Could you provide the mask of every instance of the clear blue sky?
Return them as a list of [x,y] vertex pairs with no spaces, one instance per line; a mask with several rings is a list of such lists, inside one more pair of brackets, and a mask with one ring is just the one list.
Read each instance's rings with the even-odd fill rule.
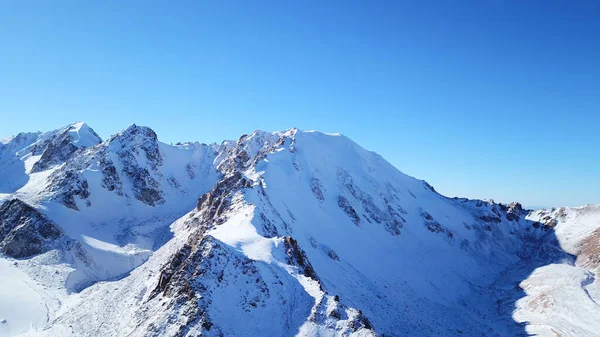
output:
[[445,195],[520,201],[529,206],[575,205],[600,202],[600,1],[402,1],[330,0],[324,1],[264,0],[154,1],[5,1],[0,14],[0,137],[27,130],[48,130],[82,119],[105,138],[134,122],[152,127],[164,142],[191,140],[210,142],[236,138],[255,129],[276,130],[293,127],[343,133],[368,149],[380,153],[403,172],[427,180]]

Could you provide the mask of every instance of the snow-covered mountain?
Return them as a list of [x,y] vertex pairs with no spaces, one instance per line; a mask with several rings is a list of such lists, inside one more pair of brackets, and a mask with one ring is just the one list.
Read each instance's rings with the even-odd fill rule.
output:
[[0,273],[8,283],[0,289],[0,336],[524,336],[600,336],[600,288],[594,274],[600,267],[600,206],[529,211],[517,203],[505,205],[489,201],[448,198],[437,193],[431,185],[401,173],[382,158],[341,135],[294,129],[271,133],[259,131],[219,145],[192,143],[169,145],[159,142],[152,129],[133,125],[103,142],[88,125],[78,123],[48,133],[23,133],[2,142],[0,151]]

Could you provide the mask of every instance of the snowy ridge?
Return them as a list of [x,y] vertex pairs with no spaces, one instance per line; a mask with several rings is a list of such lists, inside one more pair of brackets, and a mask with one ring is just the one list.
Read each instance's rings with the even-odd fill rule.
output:
[[[367,151],[343,135],[293,129],[271,133],[258,131],[218,145],[188,143],[172,146],[160,142],[152,129],[133,125],[105,141],[85,141],[93,131],[80,122],[63,129],[76,150],[56,151],[52,158],[66,158],[29,175],[29,182],[3,198],[17,198],[32,206],[60,228],[71,245],[48,246],[50,250],[10,265],[11,256],[0,258],[18,283],[39,294],[47,310],[30,304],[36,323],[28,327],[12,315],[0,328],[10,337],[26,331],[31,336],[350,336],[514,336],[536,333],[543,336],[596,336],[600,316],[595,272],[599,269],[600,206],[529,211],[517,203],[505,205],[489,201],[445,198],[428,184],[400,172],[376,153]],[[37,136],[23,137],[23,145],[31,141]]]
[[60,129],[44,133],[21,133],[16,136],[12,137],[0,146],[0,175],[4,178],[0,183],[0,193],[14,193],[28,183],[37,173],[48,169],[64,162],[75,152],[79,149],[93,146],[101,142],[100,137],[84,123],[78,122]]

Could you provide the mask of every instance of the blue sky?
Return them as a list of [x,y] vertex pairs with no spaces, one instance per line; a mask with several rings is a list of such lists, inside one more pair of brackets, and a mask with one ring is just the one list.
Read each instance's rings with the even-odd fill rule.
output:
[[165,142],[192,140],[211,142],[234,138],[255,129],[276,130],[294,127],[344,133],[366,148],[378,152],[405,173],[425,179],[446,195],[520,201],[529,206],[577,205],[600,202],[600,1],[365,1],[361,0],[295,1],[236,0],[218,1],[56,1],[3,2],[0,14],[0,137],[28,130],[49,130],[81,119],[105,138],[132,123],[151,126]]

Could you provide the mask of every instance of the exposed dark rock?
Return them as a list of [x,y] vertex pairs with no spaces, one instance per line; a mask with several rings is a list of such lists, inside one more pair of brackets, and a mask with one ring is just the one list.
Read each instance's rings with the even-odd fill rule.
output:
[[518,221],[522,218],[520,217],[526,215],[526,213],[523,209],[520,203],[514,202],[510,204],[509,204],[505,211],[507,212],[506,215],[507,220],[512,221]]
[[211,191],[203,195],[198,201],[196,208],[196,210],[203,212],[203,218],[207,221],[211,222],[214,221],[217,225],[219,222],[219,218],[228,206],[231,198],[235,192],[241,189],[250,187],[250,182],[242,176],[242,175],[239,171],[222,179],[215,185]]
[[338,320],[342,319],[340,311],[336,308],[329,312],[329,316]]
[[0,250],[7,255],[14,258],[24,258],[34,256],[45,252],[52,249],[54,242],[60,238],[63,234],[62,230],[53,222],[32,207],[18,199],[13,199],[6,202],[0,206]]
[[428,183],[424,181],[423,182],[423,186],[424,184],[425,188],[433,192],[436,192],[437,193],[433,186]]
[[[371,330],[371,333],[365,334],[368,335],[374,334],[373,327],[371,323],[361,311],[356,312],[353,308],[347,313],[348,308],[341,302],[339,296],[336,295],[333,299],[328,296],[322,298],[316,305],[309,319],[316,324],[323,325],[333,328],[337,325],[336,321],[345,320],[346,322],[345,327],[338,331],[339,335],[344,336],[354,335],[357,331],[367,332],[364,330]],[[350,311],[354,314],[351,316],[347,315]]]
[[401,230],[406,222],[403,218],[399,216],[399,217],[390,221],[386,221],[385,223],[385,227],[386,231],[395,236],[399,236],[401,234]]
[[421,210],[421,216],[424,220],[424,225],[430,232],[437,233],[444,233],[449,237],[447,238],[452,238],[454,237],[454,233],[450,230],[442,225],[437,221],[427,212],[423,210]]
[[351,174],[346,170],[341,169],[337,171],[337,178],[338,184],[342,187],[343,187],[350,192],[350,194],[356,198],[360,198],[360,196],[357,190],[355,185]]
[[[160,185],[153,175],[161,176],[157,169],[162,165],[163,159],[160,151],[156,134],[152,129],[133,124],[122,132],[112,137],[108,142],[108,148],[118,156],[123,173],[131,183],[134,197],[142,202],[151,206],[162,204],[165,202]],[[111,161],[104,158],[103,173],[105,177],[103,182],[107,189],[116,191],[117,194],[122,195],[122,184],[118,176],[118,172]]]
[[195,163],[188,163],[186,167],[187,172],[190,179],[195,179],[197,175],[196,176],[197,166]]
[[514,213],[520,214],[524,212],[524,209],[523,209],[521,204],[517,202],[513,202],[508,205],[508,211]]
[[[147,127],[139,126],[133,124],[121,133],[114,136],[109,140],[109,144],[118,143],[123,150],[132,152],[136,154],[140,154],[140,150],[146,158],[147,162],[153,170],[158,168],[162,163],[163,160],[159,149],[157,135],[153,130]],[[119,153],[123,151],[116,151]]]
[[385,228],[391,235],[397,236],[401,234],[401,230],[404,226],[406,224],[406,220],[404,218],[401,214],[407,215],[407,213],[402,207],[398,206],[396,210],[393,206],[388,199],[384,199],[389,217],[392,219],[385,221]]
[[[72,125],[69,127],[62,130],[58,133],[36,145],[32,149],[32,155],[41,155],[38,161],[33,166],[31,170],[32,173],[44,171],[49,168],[63,163],[69,159],[80,147],[74,144],[75,139],[72,138],[71,133],[76,126]],[[86,127],[86,132],[89,132],[95,139],[98,145],[101,141],[100,137],[92,130]]]
[[325,199],[322,191],[323,189],[322,185],[319,179],[315,177],[314,176],[311,180],[311,189],[313,193],[318,200],[322,201]]
[[368,319],[362,312],[363,311],[359,311],[359,314],[355,321],[355,331],[357,331],[362,328],[370,330],[374,329],[371,323]]
[[304,251],[300,248],[296,240],[289,236],[284,238],[284,242],[286,253],[288,257],[288,262],[290,265],[294,265],[298,266],[303,275],[318,281],[318,278]]
[[545,222],[545,226],[550,227],[548,228],[552,228],[555,227],[558,223],[559,222],[555,219],[550,219]]
[[423,210],[421,210],[421,215],[424,220],[430,221],[434,220],[432,216],[427,212]]
[[73,153],[78,150],[78,147],[74,145],[71,141],[70,137],[66,136],[64,138],[60,138],[55,141],[50,142],[38,161],[34,164],[31,170],[32,173],[39,172],[43,171],[55,165],[59,164],[63,162]]
[[[370,223],[374,222],[378,224],[383,224],[386,231],[392,235],[397,236],[401,234],[401,230],[407,221],[399,214],[406,214],[406,211],[397,205],[397,211],[388,199],[384,198],[386,205],[386,209],[384,210],[377,206],[372,195],[364,192],[358,187],[354,185],[353,179],[350,173],[345,170],[338,170],[337,175],[338,183],[346,189],[353,196],[355,200],[359,201],[364,212],[363,217]],[[357,225],[360,221],[360,217],[357,212],[356,219],[353,214],[353,210],[345,196],[338,200],[338,205],[345,210],[348,215],[353,219]],[[393,193],[394,189],[388,186],[387,189]],[[347,205],[349,208],[344,207]]]
[[245,167],[249,164],[250,157],[247,152],[243,147],[244,143],[242,142],[245,137],[241,137],[235,146],[229,149],[226,158],[223,162],[219,164],[218,169],[225,175],[231,175],[239,171]]
[[263,236],[266,237],[270,238],[275,237],[279,235],[278,232],[277,227],[266,217],[264,213],[260,213],[260,218],[262,222],[262,224]]
[[316,249],[318,247],[318,243],[316,239],[315,238],[311,236],[309,239],[309,241],[311,245],[311,247]]
[[547,216],[543,217],[541,222],[545,228],[551,228],[555,227],[558,223],[558,222],[556,219],[549,215],[545,215]]
[[59,170],[51,175],[50,191],[55,192],[55,195],[51,198],[74,210],[79,210],[75,197],[79,197],[81,199],[86,201],[87,206],[90,206],[89,200],[87,200],[90,195],[88,188],[89,188],[88,183],[83,177],[72,170]]
[[181,190],[181,185],[177,179],[173,176],[170,176],[167,180],[168,184],[172,187],[176,189]]
[[[180,310],[177,314],[178,319],[183,318],[185,323],[180,326],[181,335],[185,337],[185,332],[190,326],[199,325],[205,330],[219,335],[220,328],[214,324],[207,312],[208,307],[213,303],[211,290],[219,287],[228,287],[231,282],[244,282],[256,285],[253,291],[244,293],[232,293],[231,296],[238,296],[239,304],[246,313],[259,307],[266,308],[267,300],[271,297],[270,288],[263,278],[259,269],[252,260],[222,245],[222,243],[210,236],[205,236],[201,229],[191,236],[186,244],[174,255],[169,263],[163,267],[159,281],[151,293],[150,300],[159,295],[176,300],[171,306]],[[224,273],[227,269],[232,270],[233,273]]]
[[122,182],[117,170],[112,161],[104,156],[103,155],[99,162],[102,172],[104,177],[102,181],[102,186],[106,188],[106,189],[110,191],[114,191],[117,195],[122,196],[123,194],[122,186]]
[[[381,209],[376,203],[371,194],[363,192],[359,187],[354,184],[352,176],[347,170],[338,170],[337,175],[338,184],[349,192],[356,201],[360,202],[363,213],[361,213],[364,219],[371,223],[383,224],[385,230],[392,235],[397,236],[401,234],[401,230],[407,221],[400,215],[407,213],[402,207],[393,205],[388,199],[384,197],[385,209]],[[345,197],[341,196],[338,200],[338,204],[353,220],[357,226],[360,221],[360,217],[356,211]],[[386,189],[392,193],[391,200],[398,200],[395,196],[395,190],[389,183]]]
[[165,292],[170,281],[173,276],[180,268],[192,250],[192,246],[186,244],[173,256],[169,262],[161,271],[160,277],[158,283],[151,293],[149,298],[152,298],[162,292]]
[[118,154],[123,166],[123,172],[129,179],[132,184],[134,195],[137,199],[151,206],[164,203],[165,202],[163,198],[159,183],[152,177],[147,169],[139,166],[132,153],[128,151],[124,151]]
[[331,258],[333,260],[338,261],[340,260],[338,255],[330,248],[326,246],[323,246],[326,248],[326,252],[327,256]]
[[500,217],[492,215],[481,215],[477,217],[480,220],[489,223],[499,223],[503,220]]
[[338,205],[351,219],[354,224],[359,225],[360,221],[360,217],[359,216],[355,210],[350,204],[348,200],[348,199],[341,195],[338,198]]
[[311,236],[309,239],[310,244],[312,248],[318,248],[325,254],[330,258],[333,260],[338,261],[340,260],[338,255],[335,252],[335,251],[328,246],[327,245],[318,243],[316,239],[315,238]]

